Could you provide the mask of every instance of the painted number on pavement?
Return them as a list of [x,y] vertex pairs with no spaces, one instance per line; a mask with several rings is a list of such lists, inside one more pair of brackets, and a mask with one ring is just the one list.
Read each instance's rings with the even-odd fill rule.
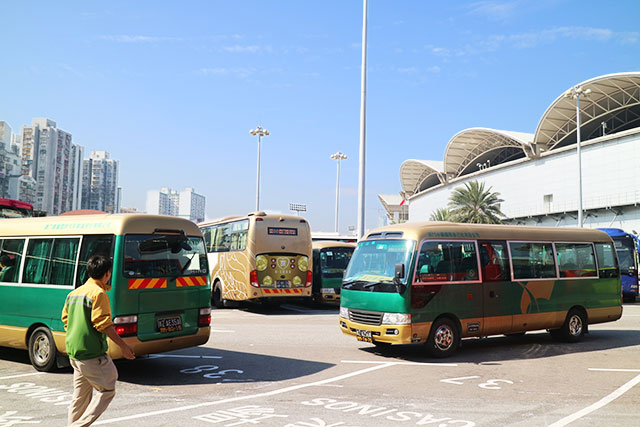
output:
[[[490,379],[485,382],[478,384],[478,388],[479,387],[484,389],[497,390],[502,388],[497,383],[514,384],[513,381],[501,379]],[[459,385],[464,385],[464,380],[468,380],[482,378],[479,376],[469,376],[465,377],[461,377],[439,380],[442,382]]]

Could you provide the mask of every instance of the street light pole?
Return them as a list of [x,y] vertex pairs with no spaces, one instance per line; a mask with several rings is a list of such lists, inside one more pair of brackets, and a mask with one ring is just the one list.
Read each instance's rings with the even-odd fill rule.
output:
[[342,153],[338,151],[338,152],[329,157],[337,161],[337,173],[336,192],[335,215],[335,223],[334,230],[337,234],[338,231],[339,205],[339,193],[340,171],[340,164],[342,160],[346,160],[347,156]]
[[585,89],[581,86],[576,86],[567,91],[564,96],[567,98],[571,98],[576,99],[576,129],[577,147],[578,169],[578,225],[581,229],[583,226],[583,208],[582,185],[581,146],[580,123],[580,96],[587,97],[592,93],[591,89]]
[[269,135],[269,131],[260,126],[259,125],[256,129],[250,130],[250,134],[254,136],[258,136],[257,162],[257,170],[256,193],[256,211],[259,211],[260,186],[260,168],[261,146],[261,137]]
[[364,235],[365,223],[365,171],[366,149],[366,60],[367,24],[367,0],[363,0],[363,18],[362,41],[362,58],[361,81],[361,100],[360,123],[359,169],[357,223],[357,237],[360,238]]

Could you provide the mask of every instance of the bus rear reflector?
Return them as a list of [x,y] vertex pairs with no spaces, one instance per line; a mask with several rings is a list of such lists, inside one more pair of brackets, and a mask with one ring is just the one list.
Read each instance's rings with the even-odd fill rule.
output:
[[122,337],[135,336],[137,333],[137,315],[132,315],[128,316],[120,316],[113,319],[114,324],[114,328],[117,334]]
[[205,308],[201,308],[199,311],[198,323],[198,327],[205,327],[210,325],[211,321],[211,310],[210,306]]
[[307,270],[306,275],[306,280],[305,287],[310,287],[312,284],[312,272],[311,270]]
[[252,270],[250,273],[250,282],[251,286],[258,288],[259,286],[257,274],[257,270]]

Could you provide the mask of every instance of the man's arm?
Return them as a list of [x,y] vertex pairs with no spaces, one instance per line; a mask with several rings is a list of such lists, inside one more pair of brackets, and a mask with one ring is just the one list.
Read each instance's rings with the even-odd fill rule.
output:
[[109,338],[121,348],[123,356],[127,359],[131,360],[135,358],[134,350],[117,334],[113,325],[111,325],[106,328],[103,331]]

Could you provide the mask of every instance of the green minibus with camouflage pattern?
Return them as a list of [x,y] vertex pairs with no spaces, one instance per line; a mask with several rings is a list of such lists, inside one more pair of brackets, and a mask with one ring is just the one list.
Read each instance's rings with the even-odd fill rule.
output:
[[548,330],[552,335],[570,342],[579,341],[588,330],[588,325],[618,320],[622,314],[620,275],[614,246],[610,237],[602,231],[577,228],[553,228],[495,225],[482,225],[439,222],[395,224],[371,231],[358,244],[343,278],[339,324],[342,332],[359,340],[377,345],[421,343],[434,357],[446,357],[459,347],[462,338],[496,335],[520,335],[533,330]]

